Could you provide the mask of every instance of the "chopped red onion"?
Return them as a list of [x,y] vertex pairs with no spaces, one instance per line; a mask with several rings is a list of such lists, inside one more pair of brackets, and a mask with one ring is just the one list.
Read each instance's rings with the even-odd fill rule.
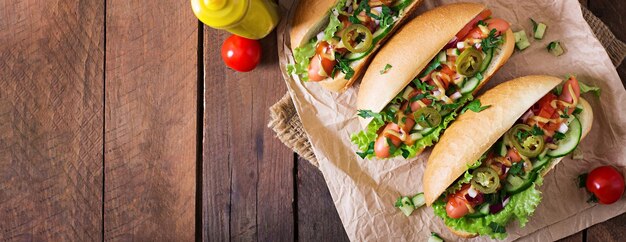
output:
[[503,210],[504,206],[503,207],[502,203],[498,203],[496,204],[490,205],[489,208],[491,214],[493,214],[497,213],[502,210]]
[[534,115],[533,111],[529,109],[521,118],[522,122],[526,123],[524,122],[526,122],[528,118],[532,117]]
[[467,194],[466,193],[465,198],[469,203],[474,204],[480,204],[484,202],[484,195],[481,193],[477,193],[476,197],[472,197]]
[[444,48],[445,49],[456,47],[458,40],[458,39],[455,35],[446,45]]

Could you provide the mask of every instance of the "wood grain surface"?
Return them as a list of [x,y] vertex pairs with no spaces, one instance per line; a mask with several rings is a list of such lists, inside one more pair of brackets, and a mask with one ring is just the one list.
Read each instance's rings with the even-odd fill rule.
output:
[[[261,40],[264,53],[261,65],[251,72],[239,73],[225,67],[220,56],[220,45],[229,34],[200,25],[192,12],[188,1],[87,0],[7,0],[0,2],[0,241],[312,241],[348,241],[324,179],[318,170],[283,145],[266,126],[269,114],[268,110],[286,91],[277,63],[276,32]],[[626,4],[622,1],[598,0],[579,0],[606,23],[619,39],[626,40],[625,20]],[[561,241],[623,241],[626,236],[626,213],[568,237]],[[617,68],[620,76],[626,79],[626,63]]]
[[104,240],[131,240],[192,241],[195,235],[195,192],[197,84],[197,48],[198,44],[197,21],[187,1],[159,1],[114,0],[106,2],[106,42],[105,165],[104,226]]
[[226,240],[243,241],[255,240],[264,241],[289,241],[294,239],[293,203],[294,195],[293,179],[294,153],[282,144],[266,126],[269,115],[268,108],[285,93],[286,89],[277,65],[278,61],[275,32],[261,41],[263,56],[260,64],[253,72],[241,73],[225,68],[220,58],[220,45],[229,34],[206,27],[205,32],[205,92],[203,165],[203,239],[209,241],[222,241]]
[[12,1],[0,3],[0,241],[97,241],[102,239],[102,159],[104,20],[103,2],[74,0],[52,1]]

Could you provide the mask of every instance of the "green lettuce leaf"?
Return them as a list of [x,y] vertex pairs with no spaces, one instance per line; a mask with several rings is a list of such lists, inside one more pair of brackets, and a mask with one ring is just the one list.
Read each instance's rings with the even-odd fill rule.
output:
[[[314,37],[310,42],[303,46],[294,49],[293,55],[295,63],[287,65],[287,69],[288,73],[298,75],[302,81],[308,81],[308,68],[311,57],[315,54],[316,45],[320,40],[316,40]],[[329,15],[329,23],[324,30],[324,40],[330,40],[335,34],[341,24],[337,16],[331,13]],[[340,11],[345,5],[347,0],[340,0],[331,11]]]
[[[405,145],[401,145],[391,156],[392,157],[403,155],[403,157],[408,158],[414,157],[417,153],[417,152],[423,148],[431,146],[438,141],[442,131],[446,129],[451,122],[455,120],[461,107],[473,99],[472,94],[462,96],[458,101],[459,106],[449,114],[444,117],[440,125],[437,127],[429,134],[416,141],[413,145],[409,146]],[[360,152],[367,151],[371,142],[375,142],[377,136],[377,132],[385,123],[380,119],[373,119],[371,123],[367,126],[366,130],[361,131],[351,136],[351,141],[356,145],[357,145]],[[370,153],[364,156],[367,159],[373,158],[376,154]]]
[[579,80],[579,85],[581,94],[584,93],[591,92],[598,97],[599,97],[601,93],[601,89],[599,87],[586,85],[586,84],[580,81]]
[[484,217],[476,218],[468,218],[464,217],[459,219],[453,219],[447,216],[445,207],[446,203],[440,200],[433,204],[434,212],[438,216],[443,218],[446,225],[456,230],[472,233],[476,233],[480,235],[487,235],[494,239],[503,239],[507,236],[506,232],[494,232],[490,224],[494,223],[498,225],[505,226],[512,220],[517,220],[521,228],[528,222],[529,217],[533,214],[541,200],[541,192],[537,190],[537,186],[541,186],[543,179],[540,175],[533,185],[526,190],[510,197],[509,203],[505,206],[503,210],[495,214],[491,214]]
[[315,54],[316,45],[317,41],[312,41],[301,47],[295,49],[293,53],[295,63],[287,65],[287,72],[291,74],[295,74],[299,76],[302,81],[308,81],[308,68],[311,57]]

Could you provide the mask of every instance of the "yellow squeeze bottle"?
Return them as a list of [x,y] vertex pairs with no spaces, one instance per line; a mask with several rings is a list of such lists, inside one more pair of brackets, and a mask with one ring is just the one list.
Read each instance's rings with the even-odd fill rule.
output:
[[272,0],[191,0],[192,9],[199,20],[212,28],[225,30],[233,34],[252,39],[261,39],[270,33],[277,24],[279,20],[278,5]]

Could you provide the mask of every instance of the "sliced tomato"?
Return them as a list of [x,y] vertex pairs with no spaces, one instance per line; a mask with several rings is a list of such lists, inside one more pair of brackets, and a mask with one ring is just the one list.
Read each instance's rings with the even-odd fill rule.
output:
[[479,27],[476,27],[469,31],[469,32],[465,37],[465,39],[471,38],[474,39],[481,39],[486,37],[486,36]]
[[[564,102],[572,103],[573,101],[573,97],[580,97],[580,88],[577,79],[573,76],[572,76],[564,83],[561,95],[559,96],[559,100],[566,101]],[[574,110],[573,111],[573,108],[572,110],[568,110],[570,115]],[[570,91],[570,86],[573,92],[572,94]]]
[[441,78],[442,84],[443,84],[445,89],[447,90],[449,86],[449,80],[450,80],[455,76],[456,72],[456,71],[452,69],[447,65],[443,65],[443,67],[440,72],[443,74],[447,75],[450,79],[446,80],[445,78]]
[[485,21],[489,30],[496,29],[496,35],[500,35],[508,30],[510,26],[510,24],[506,21],[502,19],[498,18],[493,18],[485,20]]
[[518,152],[514,148],[510,148],[507,153],[506,158],[512,162],[518,162],[522,160],[522,159]]
[[464,39],[472,29],[476,27],[476,25],[480,20],[484,20],[491,16],[492,14],[491,10],[487,9],[485,9],[472,20],[462,29],[457,33],[456,37],[460,40]]

